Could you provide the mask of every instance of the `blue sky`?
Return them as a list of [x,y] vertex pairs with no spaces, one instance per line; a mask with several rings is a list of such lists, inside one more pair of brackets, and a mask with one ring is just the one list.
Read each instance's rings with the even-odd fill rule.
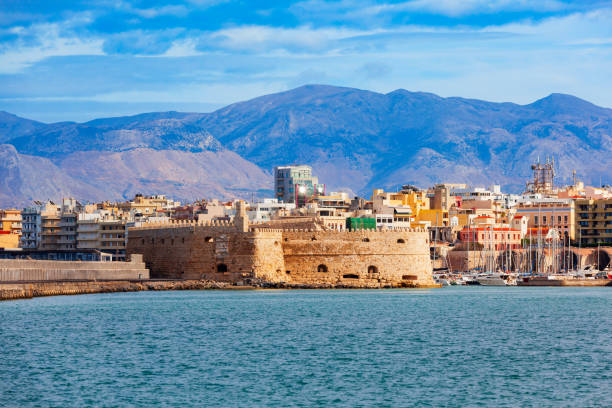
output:
[[311,83],[324,83],[387,92],[398,88],[432,92],[445,96],[460,96],[526,104],[554,92],[570,93],[603,106],[612,107],[612,1],[522,0],[344,0],[260,1],[188,0],[184,1],[90,0],[86,1],[2,0],[0,11],[0,109],[47,122],[66,120],[84,121],[92,118],[162,110],[209,111],[230,103]]

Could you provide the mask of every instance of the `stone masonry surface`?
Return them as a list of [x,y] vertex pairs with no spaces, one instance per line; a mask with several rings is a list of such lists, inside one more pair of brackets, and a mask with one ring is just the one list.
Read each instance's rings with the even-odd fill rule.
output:
[[201,279],[223,282],[249,284],[277,284],[289,286],[308,285],[314,287],[430,287],[436,286],[432,278],[432,268],[429,255],[428,234],[424,230],[412,229],[388,231],[335,231],[259,228],[255,225],[249,226],[238,220],[235,225],[225,222],[210,223],[180,222],[155,224],[130,229],[127,250],[128,254],[142,254],[152,278],[179,279]]

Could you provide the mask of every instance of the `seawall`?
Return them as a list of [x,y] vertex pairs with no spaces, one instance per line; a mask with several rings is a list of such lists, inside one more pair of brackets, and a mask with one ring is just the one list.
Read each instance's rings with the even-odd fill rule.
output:
[[55,261],[8,259],[0,259],[0,282],[27,282],[60,281],[132,280],[140,280],[149,279],[149,272],[140,254],[132,254],[130,262],[106,262],[84,261]]
[[74,281],[40,282],[18,283],[0,283],[0,301],[5,300],[23,299],[46,296],[73,295],[101,293],[126,292],[149,291],[182,290],[227,289],[239,288],[241,287],[231,287],[227,283],[207,281],[181,280],[169,281],[147,281],[105,281],[101,282],[87,281],[78,282]]

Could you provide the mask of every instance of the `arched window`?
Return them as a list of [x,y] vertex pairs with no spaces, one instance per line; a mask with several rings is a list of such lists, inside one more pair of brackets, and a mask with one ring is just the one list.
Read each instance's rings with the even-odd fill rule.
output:
[[371,265],[369,266],[368,267],[368,274],[374,274],[378,273],[378,270],[376,266]]
[[228,268],[226,264],[225,264],[222,263],[217,265],[217,272],[222,273],[224,273],[228,271]]
[[214,241],[215,240],[211,237],[209,236],[205,238],[204,241],[209,243]]
[[405,243],[405,240],[403,239],[399,239],[398,238],[397,243],[403,243],[401,244]]
[[365,242],[370,242],[370,239],[366,237],[367,238],[363,238],[362,241]]
[[322,264],[319,264],[317,268],[317,272],[328,272],[328,269],[326,265]]

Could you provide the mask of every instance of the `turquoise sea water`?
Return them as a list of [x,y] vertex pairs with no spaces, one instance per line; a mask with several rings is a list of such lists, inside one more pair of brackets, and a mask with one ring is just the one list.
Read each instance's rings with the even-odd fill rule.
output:
[[0,406],[206,406],[280,407],[297,406],[537,406],[612,406],[612,291],[608,288],[516,288],[468,287],[431,290],[207,291],[124,293],[40,298],[0,303]]

